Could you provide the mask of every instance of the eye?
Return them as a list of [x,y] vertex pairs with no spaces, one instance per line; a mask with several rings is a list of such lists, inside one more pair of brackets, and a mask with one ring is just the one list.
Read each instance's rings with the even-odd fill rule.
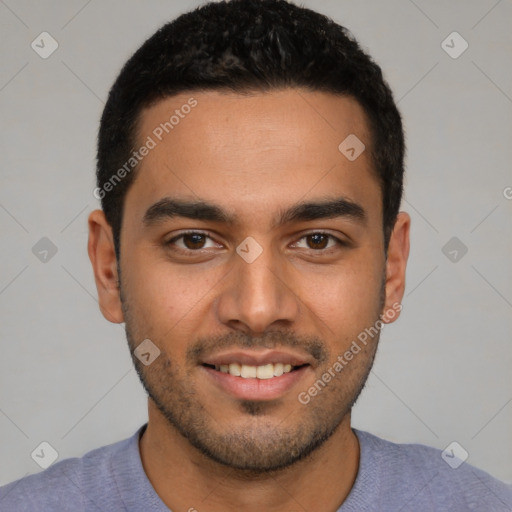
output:
[[300,247],[301,241],[305,241],[306,246],[302,245],[302,248],[311,249],[315,251],[320,251],[331,248],[337,245],[344,245],[344,243],[339,239],[327,233],[319,232],[314,232],[316,233],[311,233],[304,236],[294,245]]
[[[215,248],[220,246],[207,233],[196,231],[190,231],[178,235],[166,242],[166,245],[185,252],[198,252],[202,250]],[[314,232],[303,236],[293,245],[296,247],[307,249],[317,252],[325,251],[336,246],[342,246],[346,245],[343,241],[328,233],[320,232]]]
[[[165,245],[174,246],[183,250],[197,251],[197,250],[213,248],[218,245],[205,233],[193,231],[194,232],[189,232],[183,233],[169,240]],[[209,240],[210,245],[206,245]]]

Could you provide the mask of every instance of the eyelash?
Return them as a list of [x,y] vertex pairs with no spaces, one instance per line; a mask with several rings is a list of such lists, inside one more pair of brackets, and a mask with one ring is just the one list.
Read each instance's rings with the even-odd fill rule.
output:
[[[328,237],[328,239],[333,240],[338,247],[344,247],[349,244],[331,234],[323,231],[313,231],[302,236],[299,240],[300,241],[310,236],[316,235],[320,235]],[[186,231],[174,237],[165,243],[166,246],[172,246],[177,241],[188,235],[199,235],[204,237],[213,241],[213,238],[207,233],[200,231]],[[198,253],[205,250],[204,248],[197,249],[197,250],[179,247],[175,247],[177,250],[187,254]],[[314,253],[327,253],[331,251],[335,248],[333,246],[322,249],[308,249]]]

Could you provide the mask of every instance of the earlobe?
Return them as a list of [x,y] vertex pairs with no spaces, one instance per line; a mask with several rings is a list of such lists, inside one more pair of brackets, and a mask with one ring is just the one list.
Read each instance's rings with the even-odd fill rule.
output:
[[120,291],[118,284],[117,259],[116,257],[111,226],[106,219],[103,210],[94,210],[89,216],[88,222],[89,228],[88,253],[93,269],[98,295],[98,300],[100,309],[105,318],[111,322],[116,323],[122,323],[124,320],[121,306]]
[[386,266],[386,297],[382,319],[386,323],[391,323],[397,319],[401,310],[401,303],[405,289],[405,278],[407,261],[409,254],[410,236],[410,216],[405,212],[400,212],[397,217],[390,240],[388,250]]

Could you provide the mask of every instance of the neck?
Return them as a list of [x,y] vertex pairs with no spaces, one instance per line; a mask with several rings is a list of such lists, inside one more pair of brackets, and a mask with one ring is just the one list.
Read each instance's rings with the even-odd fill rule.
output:
[[335,512],[347,497],[355,481],[359,464],[359,443],[350,426],[350,412],[344,419],[333,435],[308,457],[282,470],[261,474],[248,474],[213,461],[202,454],[175,430],[161,414],[149,399],[149,422],[139,444],[143,467],[152,485],[162,501],[172,510],[182,510],[202,512],[229,512],[243,510],[249,512],[264,510],[271,512],[293,511],[299,509]]

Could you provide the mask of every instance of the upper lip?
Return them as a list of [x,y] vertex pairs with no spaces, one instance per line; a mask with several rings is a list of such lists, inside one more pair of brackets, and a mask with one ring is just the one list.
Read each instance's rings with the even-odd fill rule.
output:
[[267,349],[258,351],[250,350],[235,350],[219,352],[205,358],[200,363],[214,366],[227,365],[235,363],[252,366],[262,366],[268,364],[280,363],[285,364],[290,364],[293,366],[301,366],[307,364],[311,364],[314,362],[312,356],[301,352],[286,350]]

